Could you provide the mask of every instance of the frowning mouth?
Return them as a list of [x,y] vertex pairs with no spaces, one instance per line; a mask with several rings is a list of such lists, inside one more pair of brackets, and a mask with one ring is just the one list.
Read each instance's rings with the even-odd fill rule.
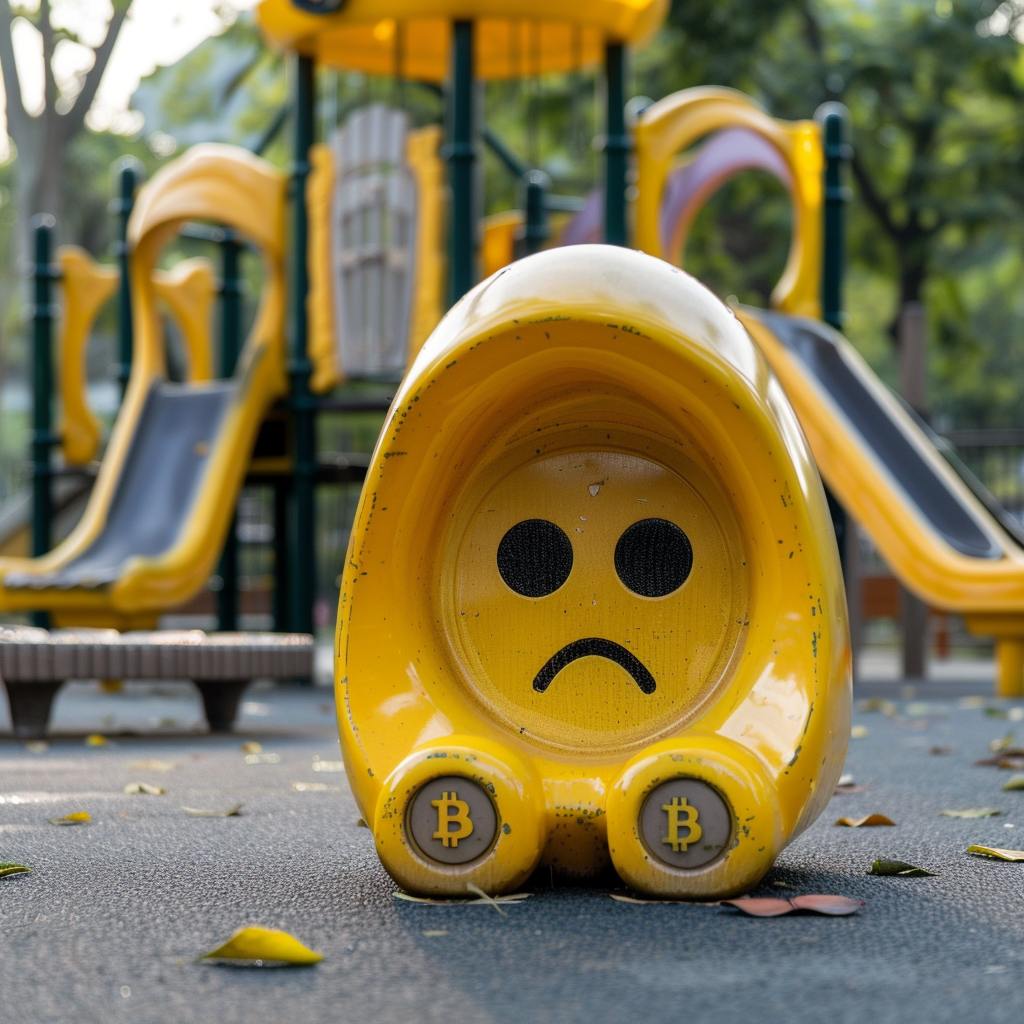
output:
[[624,647],[612,641],[601,638],[582,638],[566,645],[553,655],[538,672],[533,682],[533,689],[539,693],[544,693],[558,674],[571,663],[584,657],[593,656],[603,657],[619,665],[630,675],[644,694],[652,694],[656,688],[656,681],[640,660]]

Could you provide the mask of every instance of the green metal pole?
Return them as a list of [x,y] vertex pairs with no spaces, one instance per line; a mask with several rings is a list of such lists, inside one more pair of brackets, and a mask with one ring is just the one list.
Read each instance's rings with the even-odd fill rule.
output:
[[307,302],[309,288],[308,245],[308,213],[306,203],[306,185],[310,170],[310,150],[315,136],[315,66],[312,58],[297,56],[294,65],[295,84],[294,121],[294,150],[291,183],[292,230],[291,239],[290,323],[291,327],[289,371],[294,444],[294,462],[289,552],[290,590],[289,629],[312,633],[316,582],[316,537],[315,478],[317,457],[315,408],[309,386],[312,367],[308,354],[308,331]]
[[111,206],[117,220],[117,234],[115,244],[115,252],[119,274],[117,309],[117,357],[116,376],[122,400],[126,390],[131,371],[133,340],[133,330],[130,273],[130,245],[128,239],[128,225],[140,176],[139,165],[135,158],[125,157],[116,164],[116,194]]
[[[846,140],[846,108],[835,102],[821,105],[815,116],[821,126],[825,159],[821,294],[822,320],[839,331],[844,323],[843,296],[843,279],[845,267],[845,217],[849,194],[845,181],[845,169],[850,157],[850,148]],[[850,520],[846,510],[830,490],[825,489],[835,533],[842,568],[850,586],[850,569],[848,549],[850,538]],[[851,627],[857,620],[856,609],[851,609]],[[850,597],[856,599],[857,593],[850,593]]]
[[837,103],[828,103],[819,108],[816,116],[822,126],[824,155],[825,159],[822,288],[822,319],[837,330],[842,328],[845,315],[843,308],[843,281],[845,266],[845,223],[849,192],[845,182],[845,171],[852,152],[846,138],[846,108]]
[[[227,228],[221,243],[221,279],[219,287],[221,347],[219,372],[223,379],[234,375],[241,348],[241,313],[242,285],[240,268],[242,247],[236,233]],[[239,551],[237,533],[237,509],[230,522],[221,556],[219,570],[221,586],[217,594],[218,628],[222,631],[236,631],[239,623]]]
[[517,240],[517,255],[522,256],[540,251],[550,236],[548,213],[547,195],[550,188],[550,179],[546,173],[540,170],[531,170],[524,177],[524,222],[522,234]]
[[[59,273],[52,263],[55,220],[50,214],[38,214],[32,220],[33,243],[32,296],[31,311],[32,337],[33,424],[32,443],[32,511],[31,532],[32,554],[38,558],[52,549],[52,517],[53,513],[51,483],[52,474],[51,453],[58,440],[53,429],[53,405],[54,383],[53,360],[53,327],[59,313],[53,301],[53,282],[59,279]],[[33,623],[46,629],[50,617],[43,611],[32,615]]]
[[627,66],[627,50],[623,43],[608,42],[605,49],[605,134],[603,147],[604,155],[604,240],[610,244],[624,246],[628,244],[626,200],[627,164],[631,143],[627,130],[625,112],[625,97]]
[[448,115],[447,119],[448,137],[445,149],[451,198],[449,233],[449,267],[448,294],[449,304],[453,304],[474,285],[476,277],[475,266],[475,217],[476,207],[474,178],[477,155],[476,95],[474,60],[474,25],[472,21],[460,20],[453,23]]

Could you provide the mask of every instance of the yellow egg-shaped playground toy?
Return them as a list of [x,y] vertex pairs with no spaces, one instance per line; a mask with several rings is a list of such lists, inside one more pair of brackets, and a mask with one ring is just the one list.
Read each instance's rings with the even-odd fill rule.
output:
[[352,533],[339,606],[336,686],[341,738],[353,790],[387,869],[406,890],[429,894],[464,894],[472,884],[493,894],[516,888],[542,863],[569,877],[593,877],[611,864],[631,887],[657,895],[711,899],[754,886],[780,850],[824,809],[840,772],[849,735],[850,665],[846,612],[834,537],[819,479],[792,410],[744,330],[725,306],[695,280],[656,258],[612,247],[578,246],[537,254],[493,275],[458,303],[429,338],[400,388],[373,458]]

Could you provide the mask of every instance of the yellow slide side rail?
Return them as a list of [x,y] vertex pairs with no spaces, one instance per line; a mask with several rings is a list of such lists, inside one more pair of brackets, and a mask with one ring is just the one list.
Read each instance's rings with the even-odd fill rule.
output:
[[787,263],[771,297],[774,307],[791,314],[820,318],[823,175],[824,160],[819,126],[813,121],[784,122],[771,117],[747,96],[735,90],[715,87],[698,87],[671,94],[646,109],[634,129],[637,164],[636,247],[672,262],[675,254],[664,251],[659,222],[665,184],[680,154],[707,135],[726,128],[744,128],[756,133],[776,148],[792,172],[793,231]]
[[[114,267],[97,263],[79,246],[63,246],[58,252],[62,289],[62,310],[57,342],[60,410],[59,433],[64,460],[67,465],[83,465],[97,457],[102,436],[102,425],[87,403],[86,351],[97,317],[117,289],[118,273]],[[157,270],[153,272],[153,284],[158,300],[179,326],[187,357],[189,383],[210,380],[212,364],[210,316],[216,289],[215,275],[208,259],[196,258],[184,261],[169,271]]]

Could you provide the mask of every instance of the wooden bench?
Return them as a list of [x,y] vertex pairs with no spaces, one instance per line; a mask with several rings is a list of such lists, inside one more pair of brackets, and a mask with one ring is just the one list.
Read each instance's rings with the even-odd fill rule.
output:
[[63,682],[76,679],[191,680],[199,690],[209,728],[215,732],[231,730],[244,690],[253,679],[291,679],[312,677],[314,660],[314,638],[301,634],[239,633],[206,634],[200,631],[121,632],[100,629],[46,630],[28,627],[0,626],[0,680],[6,688],[15,736],[26,739],[40,737],[46,733],[52,703]]

